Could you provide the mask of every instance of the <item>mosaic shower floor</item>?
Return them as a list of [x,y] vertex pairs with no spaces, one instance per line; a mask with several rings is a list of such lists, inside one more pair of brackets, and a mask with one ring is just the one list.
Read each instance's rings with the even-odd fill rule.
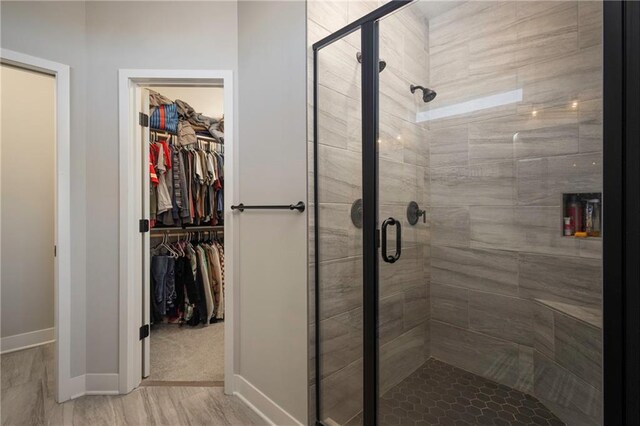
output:
[[[431,358],[411,375],[383,395],[380,401],[380,425],[388,426],[403,425],[527,425],[564,425],[564,423],[548,410],[542,403],[532,396],[465,371]],[[361,424],[362,420],[359,415],[348,424]]]

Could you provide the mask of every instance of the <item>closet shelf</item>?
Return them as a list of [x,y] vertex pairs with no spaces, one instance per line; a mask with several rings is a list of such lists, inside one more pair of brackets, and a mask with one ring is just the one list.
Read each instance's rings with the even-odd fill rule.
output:
[[152,235],[171,234],[184,234],[190,232],[201,232],[224,231],[224,225],[220,225],[218,226],[194,226],[179,228],[175,227],[171,228],[152,228],[150,232]]
[[[203,135],[203,134],[196,133],[195,137],[196,137],[197,140],[212,142],[220,145],[224,145],[224,142],[217,139],[212,136]],[[178,133],[167,130],[151,128],[149,128],[150,133],[178,136]]]

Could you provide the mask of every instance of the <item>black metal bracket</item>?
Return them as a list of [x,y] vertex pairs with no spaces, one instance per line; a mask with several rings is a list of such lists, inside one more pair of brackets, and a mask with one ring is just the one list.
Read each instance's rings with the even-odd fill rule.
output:
[[145,219],[140,219],[139,224],[139,229],[141,233],[149,232],[150,228],[149,220]]
[[237,205],[232,205],[231,208],[233,210],[237,210],[241,212],[245,210],[296,210],[299,212],[304,212],[306,207],[304,202],[300,201],[296,204],[284,205],[245,205],[241,203]]
[[139,115],[139,124],[143,127],[149,127],[149,117],[147,114],[140,112]]
[[[387,64],[385,60],[381,59],[379,59],[379,72],[381,72],[385,69]],[[358,63],[362,64],[362,53],[357,51],[356,58],[358,62]]]
[[142,340],[150,335],[150,325],[148,324],[144,324],[146,325],[141,326],[139,330],[140,341],[141,340]]

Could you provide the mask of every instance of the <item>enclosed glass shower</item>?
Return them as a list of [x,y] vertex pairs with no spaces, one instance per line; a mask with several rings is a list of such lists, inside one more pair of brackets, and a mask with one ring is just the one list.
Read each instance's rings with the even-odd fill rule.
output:
[[311,419],[325,425],[484,424],[602,425],[602,239],[602,2],[583,1],[425,1],[376,3],[349,0],[344,2],[308,2],[308,28],[312,77],[311,194],[310,252],[312,345],[310,365]]

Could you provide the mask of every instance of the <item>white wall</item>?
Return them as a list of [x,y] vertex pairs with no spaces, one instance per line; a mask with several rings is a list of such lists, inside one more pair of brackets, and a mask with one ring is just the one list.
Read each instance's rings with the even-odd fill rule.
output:
[[[305,2],[153,2],[1,2],[2,47],[70,65],[72,89],[72,295],[72,374],[118,373],[118,134],[117,73],[120,68],[209,69],[238,69],[239,54],[242,58],[237,84],[239,152],[239,200],[248,203],[288,203],[306,199]],[[307,343],[306,214],[286,212],[242,212],[240,219],[240,270],[239,279],[240,331],[237,372],[301,422],[306,424]],[[160,29],[167,19],[180,24],[178,33]]]
[[86,77],[85,4],[81,2],[15,2],[1,1],[0,6],[1,47],[61,63],[71,66],[71,192],[71,307],[71,376],[77,376],[85,373],[86,369],[85,349],[86,345],[86,284],[87,279],[86,260],[87,217],[85,204],[86,200],[86,130],[85,119],[86,97]]
[[[239,123],[240,201],[247,204],[288,204],[307,200],[306,185],[306,13],[304,2],[244,2],[239,3]],[[307,421],[307,247],[307,215],[288,211],[248,211],[240,214],[240,268],[241,344],[240,373],[302,423]]]
[[[1,215],[1,296],[2,304],[1,335],[4,341],[5,337],[54,328],[54,260],[53,256],[55,199],[55,78],[48,75],[2,65],[0,69],[1,127],[0,149],[2,150],[1,179],[2,210]],[[34,341],[29,344],[41,343]]]
[[[118,371],[118,152],[118,103],[117,72],[121,68],[204,69],[237,69],[237,6],[235,2],[86,2],[86,14],[88,57],[88,80],[91,84],[87,92],[87,164],[100,162],[99,172],[87,174],[87,214],[91,231],[87,243],[87,329],[87,371],[93,373],[109,373]],[[174,32],[162,26],[168,19],[179,24]]]
[[222,117],[224,113],[224,89],[215,87],[197,87],[175,86],[164,86],[160,87],[150,86],[151,89],[157,91],[172,100],[180,99],[186,102],[193,107],[196,112],[204,114],[206,116],[217,118]]
[[[234,2],[14,2],[4,1],[0,4],[2,47],[69,65],[71,69],[71,124],[72,298],[72,376],[88,373],[118,373],[118,135],[117,74],[119,68],[210,69],[237,69],[237,6]],[[182,23],[179,34],[164,30],[158,31],[159,25],[169,19]]]

